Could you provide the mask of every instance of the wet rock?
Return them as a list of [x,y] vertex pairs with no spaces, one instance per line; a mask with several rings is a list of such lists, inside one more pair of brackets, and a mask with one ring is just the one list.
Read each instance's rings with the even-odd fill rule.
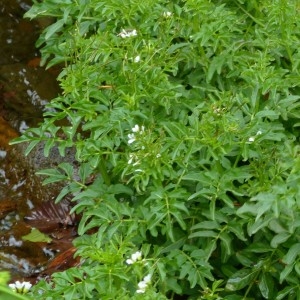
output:
[[42,121],[42,115],[45,106],[49,100],[54,98],[58,95],[59,91],[55,76],[52,74],[39,67],[31,67],[21,63],[0,66],[0,113],[17,131],[22,132],[27,127],[33,127]]

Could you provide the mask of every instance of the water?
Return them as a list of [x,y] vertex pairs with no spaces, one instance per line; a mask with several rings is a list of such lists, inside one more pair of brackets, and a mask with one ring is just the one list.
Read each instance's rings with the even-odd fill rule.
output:
[[36,126],[42,119],[42,115],[45,104],[59,92],[55,79],[57,74],[46,71],[38,66],[39,54],[34,45],[41,29],[39,23],[23,20],[23,15],[30,6],[30,0],[0,0],[0,270],[10,270],[14,279],[25,277],[40,271],[54,254],[46,246],[22,240],[22,237],[31,231],[31,227],[23,221],[23,218],[44,201],[54,197],[55,191],[49,193],[46,188],[41,185],[41,180],[34,175],[35,169],[27,158],[23,156],[20,148],[8,146],[8,142],[29,127]]

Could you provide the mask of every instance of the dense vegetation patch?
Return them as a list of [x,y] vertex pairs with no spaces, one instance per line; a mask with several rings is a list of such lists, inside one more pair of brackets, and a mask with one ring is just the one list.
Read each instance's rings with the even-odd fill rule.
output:
[[47,106],[44,122],[37,128],[28,129],[16,142],[29,142],[28,152],[41,141],[45,141],[45,156],[56,146],[63,157],[66,149],[74,146],[79,169],[76,173],[73,165],[62,163],[55,169],[40,170],[40,174],[47,175],[46,183],[65,181],[66,185],[58,196],[57,202],[70,193],[75,206],[72,211],[82,215],[78,230],[80,236],[74,242],[83,265],[53,275],[51,282],[41,281],[31,293],[35,299],[237,299],[299,299],[300,277],[300,199],[299,118],[300,8],[298,0],[223,0],[185,0],[180,1],[146,0],[142,1],[130,0],[46,0],[36,1],[26,15],[30,18],[52,16],[56,21],[44,30],[36,44],[41,48],[42,62],[50,66],[63,63],[64,67],[58,78],[64,92]]

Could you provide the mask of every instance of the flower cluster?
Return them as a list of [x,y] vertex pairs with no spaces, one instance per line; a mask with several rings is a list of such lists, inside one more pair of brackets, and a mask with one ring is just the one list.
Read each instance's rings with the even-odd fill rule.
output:
[[150,283],[151,281],[151,275],[149,274],[143,278],[143,280],[138,283],[138,288],[136,292],[140,294],[145,293],[146,289]]
[[129,265],[133,264],[138,261],[141,260],[142,256],[142,253],[139,251],[136,252],[131,255],[131,258],[127,259],[126,262]]
[[122,29],[122,30],[118,35],[122,38],[126,38],[134,36],[137,36],[137,32],[134,28],[134,30],[126,30]]
[[11,284],[9,284],[9,287],[14,291],[21,294],[25,294],[28,293],[28,292],[32,286],[33,285],[29,282],[24,282],[16,281],[15,283]]
[[134,133],[128,134],[128,144],[130,144],[134,142],[135,140],[136,142],[136,133],[142,134],[143,133],[145,129],[144,126],[140,126],[136,124],[132,129],[132,132]]

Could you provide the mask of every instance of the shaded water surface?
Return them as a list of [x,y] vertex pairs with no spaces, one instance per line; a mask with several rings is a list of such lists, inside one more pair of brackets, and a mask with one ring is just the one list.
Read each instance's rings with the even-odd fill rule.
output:
[[22,237],[30,232],[31,227],[23,221],[23,217],[27,215],[42,202],[53,198],[55,190],[50,191],[41,185],[40,179],[34,175],[36,168],[43,164],[41,153],[37,152],[31,159],[25,158],[22,153],[24,146],[10,147],[7,142],[12,138],[16,137],[28,127],[37,125],[42,119],[42,112],[47,101],[57,95],[58,89],[55,79],[57,75],[38,67],[39,55],[34,46],[41,27],[36,23],[23,19],[23,15],[30,6],[30,0],[0,0],[0,270],[10,270],[14,278],[25,277],[40,270],[53,254],[45,247],[38,247],[32,242],[24,241]]

